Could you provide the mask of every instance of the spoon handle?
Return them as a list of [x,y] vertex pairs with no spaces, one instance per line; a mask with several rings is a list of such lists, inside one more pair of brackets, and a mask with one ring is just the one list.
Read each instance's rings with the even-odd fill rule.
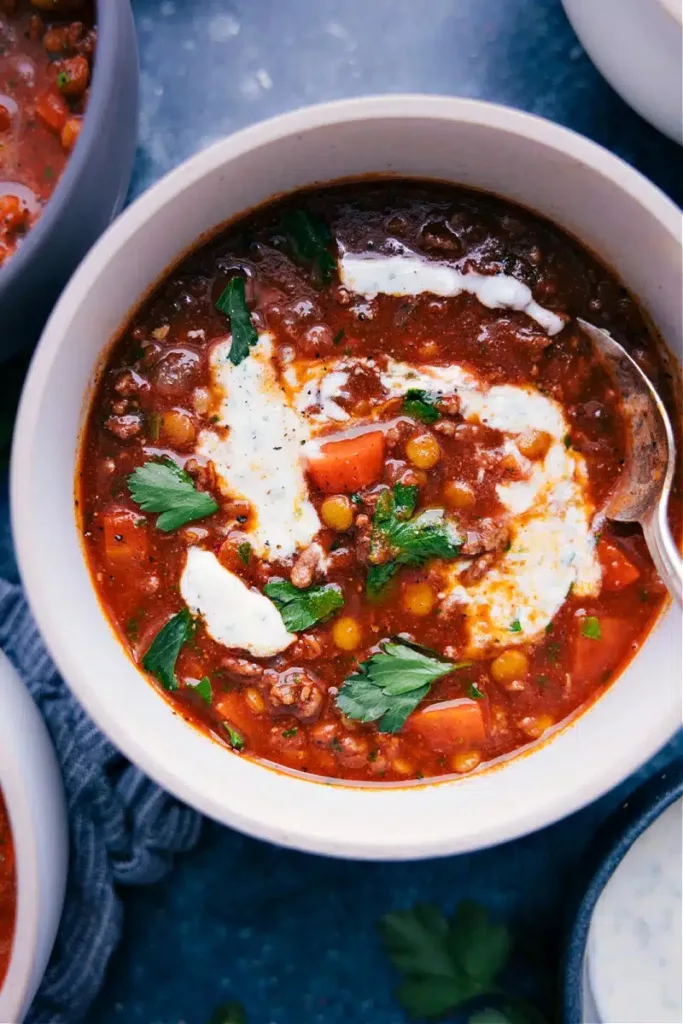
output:
[[668,524],[665,503],[660,502],[651,516],[642,523],[646,542],[660,576],[672,597],[677,601],[679,605],[683,605],[683,565],[681,554],[676,545]]

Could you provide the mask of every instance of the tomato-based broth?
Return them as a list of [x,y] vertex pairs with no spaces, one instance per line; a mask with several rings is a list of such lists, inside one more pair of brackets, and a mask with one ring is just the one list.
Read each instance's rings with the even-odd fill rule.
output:
[[14,852],[8,817],[0,790],[0,987],[2,987],[10,960],[15,925],[16,909],[16,881]]
[[512,204],[460,188],[413,182],[369,181],[299,193],[243,217],[181,261],[143,304],[112,349],[96,391],[85,432],[77,490],[85,550],[100,599],[129,654],[185,716],[235,751],[308,773],[358,781],[395,782],[466,772],[536,741],[614,680],[646,636],[666,597],[638,528],[611,525],[600,512],[622,469],[626,441],[618,394],[574,319],[581,315],[615,332],[669,400],[667,374],[636,304],[609,272],[559,230]]
[[0,265],[11,256],[40,215],[55,187],[79,135],[87,99],[96,41],[91,0],[0,0]]

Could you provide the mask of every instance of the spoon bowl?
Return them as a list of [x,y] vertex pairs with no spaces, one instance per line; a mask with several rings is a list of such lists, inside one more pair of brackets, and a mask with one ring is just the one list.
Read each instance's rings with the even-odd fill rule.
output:
[[578,326],[591,341],[613,380],[622,400],[622,407],[628,427],[628,444],[624,469],[603,511],[608,518],[620,522],[638,522],[642,526],[646,542],[661,577],[673,598],[683,605],[683,566],[680,554],[669,527],[667,513],[675,466],[676,452],[673,431],[667,411],[649,379],[625,349],[605,330],[597,327],[582,319],[577,319]]

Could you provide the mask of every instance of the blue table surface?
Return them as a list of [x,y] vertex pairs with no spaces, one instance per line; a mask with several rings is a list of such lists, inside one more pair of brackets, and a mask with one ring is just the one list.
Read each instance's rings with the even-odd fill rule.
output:
[[[635,778],[590,807],[541,832],[497,848],[465,856],[407,864],[364,864],[324,859],[275,848],[207,822],[198,848],[181,859],[164,883],[121,893],[127,910],[123,944],[113,960],[104,989],[87,1018],[88,1024],[203,1024],[216,1004],[231,997],[243,1001],[253,1024],[398,1024],[404,1019],[391,994],[396,980],[377,942],[375,922],[385,911],[428,900],[450,910],[465,895],[485,903],[494,913],[518,927],[538,956],[537,971],[513,979],[549,1013],[553,1004],[567,892],[576,877],[581,856],[598,826],[636,782]],[[278,112],[322,100],[369,93],[417,91],[497,100],[558,121],[600,142],[636,166],[680,203],[683,198],[683,152],[629,110],[594,69],[567,22],[558,0],[344,0],[133,0],[140,44],[141,76],[140,136],[131,199],[189,155],[222,135]],[[643,772],[651,772],[683,749],[679,736]]]

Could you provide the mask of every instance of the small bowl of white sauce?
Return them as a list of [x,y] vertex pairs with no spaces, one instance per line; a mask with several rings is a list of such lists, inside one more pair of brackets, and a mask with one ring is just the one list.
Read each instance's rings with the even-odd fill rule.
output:
[[678,760],[638,789],[605,825],[590,856],[589,882],[581,897],[569,936],[564,969],[564,1019],[567,1024],[679,1024],[683,1021],[683,760]]

